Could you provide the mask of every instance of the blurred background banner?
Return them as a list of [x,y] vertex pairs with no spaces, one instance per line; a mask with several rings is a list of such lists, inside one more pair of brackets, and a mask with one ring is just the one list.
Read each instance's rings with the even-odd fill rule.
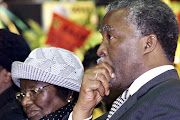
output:
[[96,28],[97,22],[98,22],[96,16],[97,15],[96,11],[96,7],[94,2],[92,1],[81,1],[69,2],[55,1],[52,1],[48,2],[43,2],[42,5],[42,21],[43,29],[46,31],[48,31],[50,26],[51,26],[51,23],[53,15],[54,12],[72,21],[76,22],[76,23],[87,27],[91,29],[92,29]]
[[[102,38],[99,32],[98,33],[99,27],[99,23],[104,15],[105,13],[105,5],[102,5],[96,6],[96,3],[93,1],[76,1],[72,2],[62,1],[50,1],[52,2],[47,1],[49,2],[44,2],[42,5],[42,16],[43,30],[47,33],[48,37],[46,43],[49,45],[58,47],[62,47],[75,52],[80,58],[82,61],[84,57],[84,54],[88,49],[93,47],[98,44],[102,41]],[[57,31],[57,23],[61,23],[61,30],[59,29],[62,32],[55,31],[55,27]],[[68,26],[68,30],[67,28],[65,32],[63,29],[62,24]],[[61,21],[62,22],[57,22],[57,20]],[[56,37],[54,36],[57,35]]]
[[46,43],[52,46],[68,49],[68,50],[73,51],[76,47],[79,48],[83,45],[84,42],[88,37],[90,33],[90,30],[88,30],[84,27],[73,22],[63,17],[62,16],[55,13],[53,13],[53,18],[51,26],[48,33],[48,38]]

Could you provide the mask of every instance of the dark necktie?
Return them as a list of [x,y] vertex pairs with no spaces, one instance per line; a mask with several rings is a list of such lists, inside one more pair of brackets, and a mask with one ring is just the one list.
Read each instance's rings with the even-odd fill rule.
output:
[[130,96],[129,91],[128,89],[124,91],[121,96],[118,97],[113,103],[109,113],[106,120],[109,120],[112,116],[123,104],[129,97]]

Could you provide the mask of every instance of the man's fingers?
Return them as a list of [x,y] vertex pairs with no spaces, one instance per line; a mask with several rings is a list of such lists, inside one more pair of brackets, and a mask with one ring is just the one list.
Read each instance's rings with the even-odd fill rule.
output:
[[[99,95],[103,98],[105,94],[105,89],[101,81],[97,80],[93,81],[89,81],[93,83],[88,83],[93,85],[90,86],[92,87],[90,88],[94,90],[94,92],[92,93],[97,94],[94,96],[98,96]],[[99,94],[98,95],[98,93],[99,93]]]
[[84,78],[82,78],[87,80],[82,82],[82,86],[84,86],[84,87],[89,89],[90,90],[94,90],[92,91],[96,90],[99,91],[101,96],[104,96],[104,93],[106,96],[109,90],[109,80],[107,80],[104,74],[96,72],[97,73],[91,73],[84,75]]
[[113,69],[108,63],[104,62],[99,64],[94,68],[103,68],[107,70],[111,78],[114,78],[115,76]]
[[[103,74],[105,78],[108,82],[110,82],[110,78],[111,78],[110,74],[108,70],[104,68],[92,68],[94,69],[90,69],[85,72],[85,74],[90,74],[94,73],[94,76],[91,78],[90,79],[94,80],[98,78],[96,77],[100,77],[98,76],[102,77]],[[101,74],[102,75],[100,75],[100,74]]]
[[[105,93],[105,95],[109,95],[109,87],[110,77],[105,75],[101,73],[99,73],[97,74],[96,72],[95,77],[96,79],[94,80],[98,82],[98,83],[95,84],[99,85],[95,87],[99,87],[98,86],[102,85]],[[99,81],[100,81],[101,82],[99,82]],[[100,92],[101,92],[101,91],[100,90]]]

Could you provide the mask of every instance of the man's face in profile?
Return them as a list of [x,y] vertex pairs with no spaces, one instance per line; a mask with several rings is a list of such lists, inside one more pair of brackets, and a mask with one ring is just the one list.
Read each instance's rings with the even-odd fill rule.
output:
[[97,52],[99,56],[103,56],[105,60],[108,64],[112,66],[116,75],[116,79],[111,80],[112,85],[118,88],[119,89],[125,89],[129,87],[129,86],[135,79],[134,77],[135,71],[138,65],[141,64],[139,60],[141,53],[139,53],[140,48],[142,47],[140,41],[139,43],[140,36],[136,30],[133,24],[127,22],[127,19],[128,13],[126,9],[117,9],[119,10],[114,10],[110,11],[107,13],[102,21],[101,26],[101,31],[103,38],[102,44],[100,46]]

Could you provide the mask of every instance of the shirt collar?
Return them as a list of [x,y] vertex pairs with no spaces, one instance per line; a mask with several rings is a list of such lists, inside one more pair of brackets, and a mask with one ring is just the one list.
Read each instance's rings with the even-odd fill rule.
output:
[[129,91],[131,96],[136,92],[145,84],[157,76],[164,72],[175,68],[174,67],[173,65],[162,65],[164,66],[157,67],[150,70],[146,72],[140,76],[133,82],[129,88]]

